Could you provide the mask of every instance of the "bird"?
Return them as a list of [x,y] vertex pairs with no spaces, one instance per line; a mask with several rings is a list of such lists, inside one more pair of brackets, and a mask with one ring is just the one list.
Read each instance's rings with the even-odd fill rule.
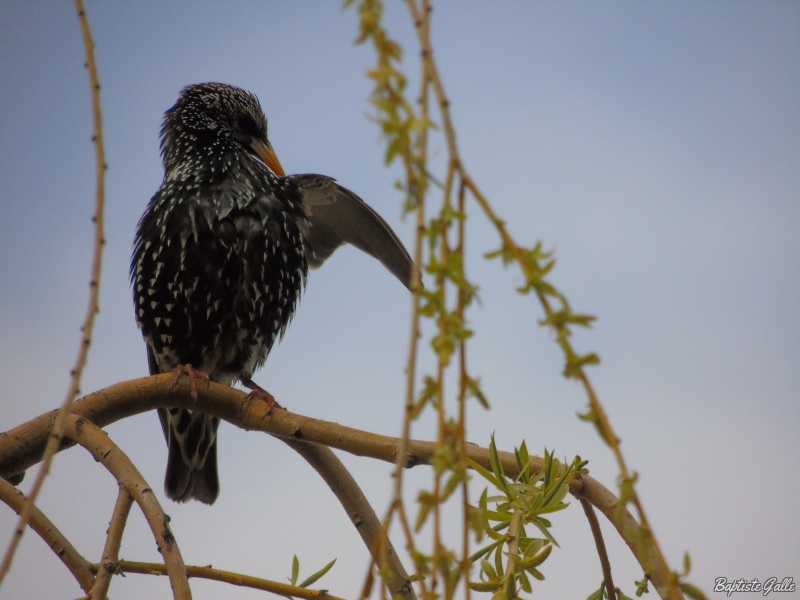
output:
[[[386,221],[360,198],[328,176],[313,174],[286,175],[267,136],[267,120],[256,95],[229,84],[209,82],[183,87],[174,106],[166,111],[160,132],[160,151],[165,174],[136,227],[130,271],[136,322],[146,343],[150,373],[189,374],[194,395],[196,378],[228,385],[239,382],[254,394],[274,403],[272,396],[252,380],[253,373],[264,364],[277,338],[282,338],[294,314],[310,268],[318,268],[339,246],[349,243],[377,259],[410,291],[414,265],[405,247]],[[218,418],[195,410],[174,407],[157,409],[168,451],[164,488],[167,497],[180,503],[193,499],[213,505],[220,491],[217,463]]]

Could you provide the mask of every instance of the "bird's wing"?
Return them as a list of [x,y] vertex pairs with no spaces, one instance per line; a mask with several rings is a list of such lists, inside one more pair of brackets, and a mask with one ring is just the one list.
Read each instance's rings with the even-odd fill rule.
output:
[[288,177],[299,187],[309,211],[309,231],[306,237],[306,251],[309,267],[318,268],[341,245],[349,243],[377,259],[410,290],[413,262],[402,242],[382,217],[353,192],[339,185],[330,177],[312,174],[301,174]]

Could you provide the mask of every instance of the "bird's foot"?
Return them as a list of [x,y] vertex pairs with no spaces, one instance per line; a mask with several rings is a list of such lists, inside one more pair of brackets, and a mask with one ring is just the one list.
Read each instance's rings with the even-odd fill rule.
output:
[[175,368],[176,378],[173,387],[176,387],[182,375],[188,375],[190,382],[192,399],[197,400],[197,378],[205,381],[207,390],[210,386],[210,377],[206,372],[195,369],[192,365],[187,363],[186,365],[179,365]]
[[249,378],[241,380],[241,383],[250,390],[250,391],[244,402],[249,402],[256,399],[261,400],[267,404],[268,406],[265,416],[269,415],[273,408],[284,409],[275,399],[274,396],[262,388]]

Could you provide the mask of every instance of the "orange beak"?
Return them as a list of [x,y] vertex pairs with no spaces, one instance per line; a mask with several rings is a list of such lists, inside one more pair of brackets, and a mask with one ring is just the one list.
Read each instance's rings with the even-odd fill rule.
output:
[[275,152],[269,143],[265,143],[261,140],[256,138],[251,138],[251,145],[259,158],[277,175],[283,177],[285,173]]

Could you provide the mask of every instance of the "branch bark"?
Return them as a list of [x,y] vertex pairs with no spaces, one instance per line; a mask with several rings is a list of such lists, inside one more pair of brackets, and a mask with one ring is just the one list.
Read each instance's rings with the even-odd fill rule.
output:
[[111,581],[116,569],[122,537],[130,510],[134,499],[123,485],[119,483],[119,493],[110,522],[101,562],[101,568],[97,570],[97,576],[95,584],[90,593],[90,600],[105,600]]
[[80,444],[90,452],[95,459],[103,465],[130,494],[142,510],[155,538],[158,549],[164,560],[175,600],[191,600],[191,593],[188,583],[185,567],[176,541],[169,527],[169,519],[161,507],[151,488],[127,456],[111,440],[106,433],[84,418],[73,415],[69,415],[65,424],[65,435]]
[[[238,586],[261,590],[281,595],[311,600],[322,598],[326,600],[344,600],[337,597],[329,595],[326,590],[311,590],[290,585],[223,570],[215,569],[210,566],[185,566],[186,573],[189,578],[199,578],[218,581]],[[118,568],[125,573],[147,574],[154,575],[162,575],[167,573],[165,565],[158,563],[153,563],[129,561],[123,561],[118,564]],[[91,565],[93,571],[98,571],[102,569],[103,565]]]
[[[87,396],[72,405],[72,413],[90,420],[100,428],[121,419],[159,407],[172,406],[199,410],[219,417],[245,430],[258,430],[278,436],[303,440],[343,450],[359,456],[366,456],[394,464],[401,440],[306,417],[282,410],[270,408],[260,400],[245,401],[246,393],[211,381],[209,389],[199,388],[196,402],[192,397],[189,383],[183,379],[175,386],[175,374],[163,374],[120,383]],[[618,508],[619,499],[603,485],[589,476],[581,476],[569,481],[570,491],[574,496],[585,499],[606,516],[626,543],[663,598],[667,596],[661,590],[669,590],[669,573],[661,568],[651,549],[649,564],[642,551],[644,546],[637,535],[639,524],[626,507]],[[40,460],[55,411],[45,414],[0,435],[0,476],[17,475]],[[431,462],[437,443],[410,440],[402,463],[408,468]],[[491,470],[488,449],[468,443],[467,456]],[[513,453],[499,452],[506,475],[513,477],[519,473]],[[534,456],[530,462],[533,470],[543,470],[544,460]]]
[[[285,443],[301,455],[319,474],[337,497],[368,548],[374,562],[388,569],[391,573],[383,579],[393,599],[399,597],[405,600],[416,600],[416,596],[408,576],[388,536],[384,533],[382,525],[376,514],[353,477],[329,447],[284,437],[278,437]],[[387,545],[381,554],[381,544]]]
[[[29,521],[30,526],[53,551],[72,574],[84,592],[89,593],[95,583],[95,578],[92,573],[91,563],[78,553],[69,541],[37,507],[32,506]],[[17,515],[21,512],[27,500],[25,495],[4,479],[0,478],[0,500],[9,506]]]
[[611,568],[606,549],[601,529],[592,505],[585,498],[580,498],[580,502],[588,520],[595,542],[602,569],[605,587],[608,600],[616,600],[616,592],[611,574]]

